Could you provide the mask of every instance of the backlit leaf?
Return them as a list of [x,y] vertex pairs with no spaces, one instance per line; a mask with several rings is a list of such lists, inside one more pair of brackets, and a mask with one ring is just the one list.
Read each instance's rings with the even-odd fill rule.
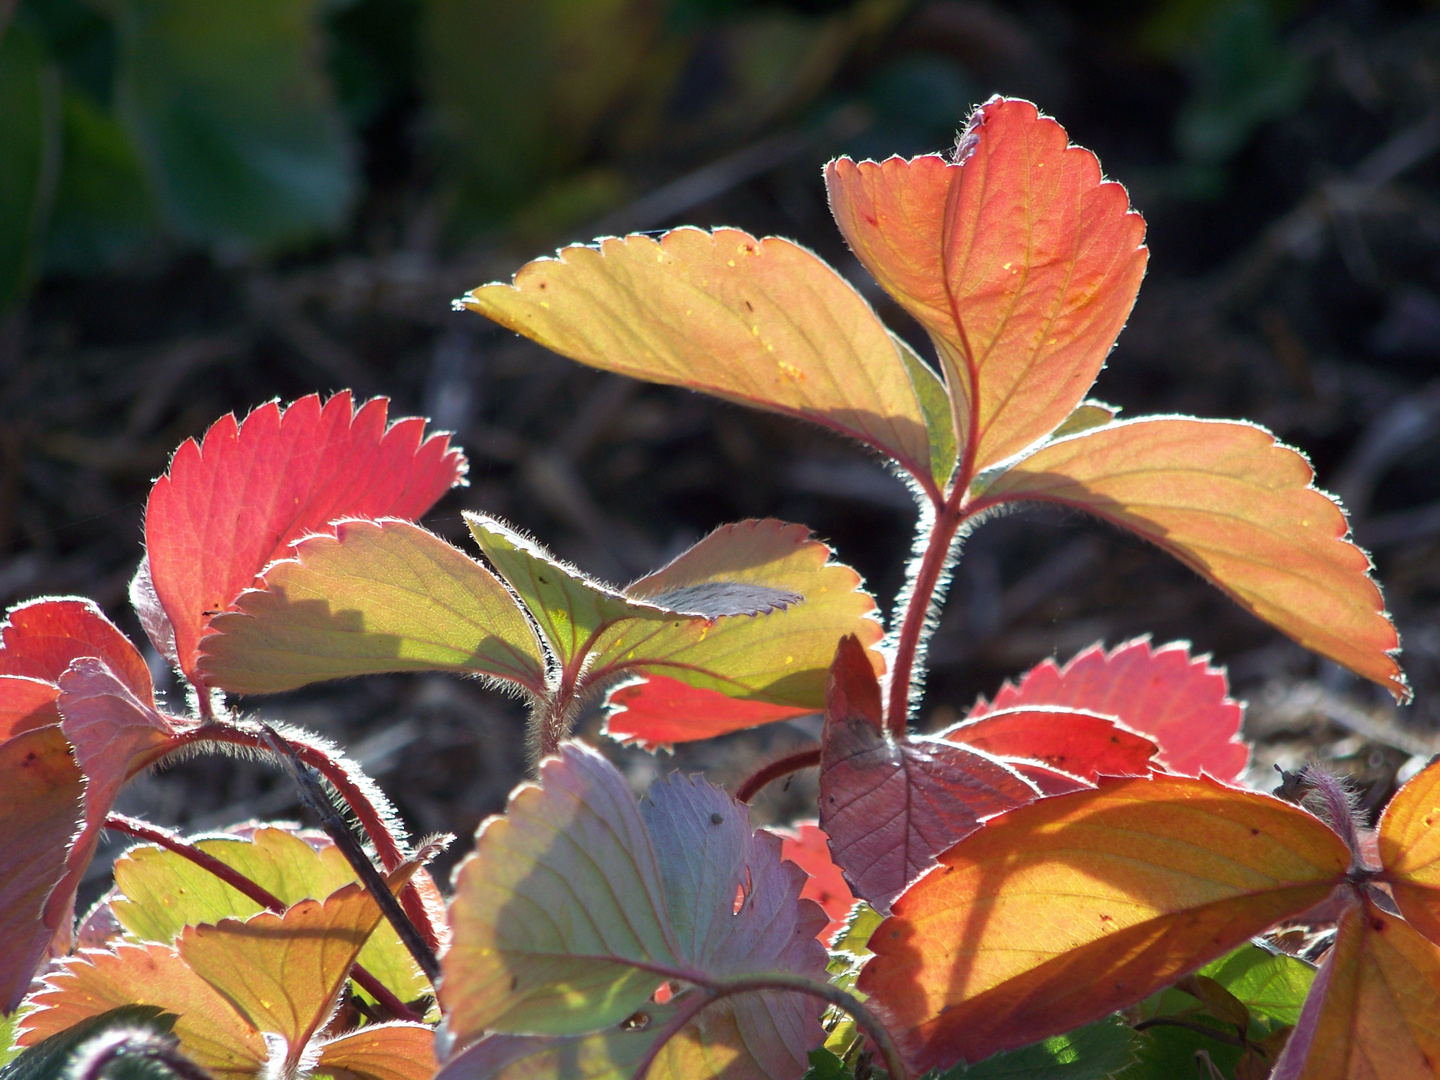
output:
[[[626,596],[657,603],[687,588],[714,582],[742,583],[776,589],[802,598],[800,602],[757,618],[725,617],[709,623],[636,627],[641,633],[618,627],[601,640],[592,678],[615,673],[645,675],[646,681],[623,689],[609,699],[612,707],[623,703],[624,711],[613,711],[606,724],[610,735],[651,746],[708,737],[771,720],[821,710],[826,676],[838,640],[848,634],[858,637],[876,674],[884,670],[884,661],[875,647],[882,633],[872,598],[863,591],[861,577],[850,567],[831,560],[830,548],[813,538],[805,527],[766,519],[722,526],[662,569],[628,586]],[[736,699],[733,707],[720,704],[708,690]],[[688,685],[691,694],[675,693],[670,678]]]
[[[872,599],[860,589],[861,579],[850,567],[830,561],[830,551],[803,527],[770,520],[749,520],[720,528],[655,573],[620,591],[592,580],[497,520],[469,513],[467,521],[486,556],[528,607],[561,664],[583,689],[626,677],[644,676],[646,681],[621,687],[611,696],[608,734],[652,745],[697,739],[820,709],[826,668],[838,637],[852,632],[871,645],[881,637]],[[871,663],[882,667],[878,653],[871,652]]]
[[21,676],[0,675],[0,741],[25,731],[51,724],[59,724],[61,719],[56,706],[57,688],[53,683]]
[[464,460],[442,434],[423,438],[424,421],[413,417],[387,425],[387,401],[376,398],[354,411],[348,391],[321,402],[316,394],[301,399],[283,411],[273,402],[254,410],[241,425],[230,415],[213,424],[200,444],[187,439],[151,491],[145,521],[148,565],[156,594],[173,627],[175,649],[187,678],[197,680],[198,643],[214,614],[227,610],[270,562],[288,556],[290,543],[341,518],[390,516],[416,520],[463,476]]
[[970,747],[1003,759],[1032,758],[1091,783],[1100,775],[1143,775],[1148,773],[1157,749],[1156,744],[1134,731],[1092,711],[1057,707],[1019,707],[985,712],[976,719],[967,720],[936,733],[935,737]]
[[136,698],[147,704],[153,704],[153,687],[149,669],[140,653],[123,633],[111,623],[91,600],[80,598],[48,598],[20,604],[7,612],[7,621],[0,629],[0,675],[17,675],[56,683],[76,658],[97,657],[103,660]]
[[1042,1040],[1031,1046],[995,1055],[974,1066],[955,1068],[942,1074],[937,1080],[1108,1080],[1114,1072],[1124,1066],[1133,1055],[1134,1031],[1117,1019],[1108,1019]]
[[1226,787],[1206,778],[1159,776],[1103,781],[1100,788],[1042,799],[999,816],[940,856],[940,866],[910,887],[869,942],[875,956],[861,973],[858,989],[888,1002],[915,1066],[921,1069],[983,1059],[993,1053],[1073,1028],[1137,1001],[1279,921],[1319,902],[1343,879],[1351,857],[1338,835],[1306,812],[1274,798]]
[[73,1075],[77,1058],[85,1054],[92,1039],[104,1038],[117,1029],[124,1031],[144,1030],[154,1034],[169,1035],[173,1027],[175,1017],[154,1006],[131,1005],[118,1008],[83,1021],[24,1050],[11,1044],[18,1017],[13,1016],[0,1023],[0,1075],[6,1080],[55,1080],[59,1077]]
[[1386,807],[1380,822],[1377,839],[1380,861],[1400,911],[1417,931],[1440,945],[1440,828],[1435,827],[1440,823],[1440,763],[1433,762],[1402,786]]
[[[209,872],[175,852],[143,844],[130,849],[114,863],[114,877],[119,894],[109,904],[124,929],[144,940],[170,944],[185,927],[231,918],[245,919],[263,910],[259,904]],[[193,841],[201,850],[225,863],[288,905],[307,898],[322,900],[355,880],[355,873],[339,850],[326,839],[306,839],[281,828],[260,828],[247,838],[236,836],[214,837]],[[430,992],[430,986],[388,922],[380,923],[360,953],[360,963],[406,1002]]]
[[1100,643],[1083,650],[1062,667],[1047,659],[1025,674],[1018,684],[1005,683],[992,704],[981,698],[967,715],[974,720],[997,710],[1041,706],[1062,706],[1117,718],[1130,729],[1145,734],[1159,745],[1159,761],[1169,771],[1196,776],[1202,769],[1218,779],[1232,781],[1245,771],[1249,748],[1239,737],[1243,708],[1229,697],[1224,670],[1210,666],[1205,658],[1191,658],[1186,643],[1171,643],[1154,649],[1147,639],[1136,639],[1107,652]]
[[[663,1005],[647,1005],[624,1023],[594,1034],[565,1037],[533,1037],[491,1034],[445,1065],[434,1080],[629,1080],[659,1031],[700,991],[692,990]],[[798,1080],[805,1073],[803,1067],[796,1071],[791,1054],[782,1062],[763,1057],[761,1049],[748,1045],[732,999],[723,999],[706,1007],[697,1018],[684,1026],[659,1054],[647,1075],[654,1080],[695,1080],[700,1077],[721,1076],[735,1080]]]
[[1037,789],[998,759],[946,741],[913,736],[897,741],[886,734],[880,721],[880,689],[864,650],[854,638],[845,638],[837,651],[829,682],[820,776],[820,820],[835,859],[856,893],[883,913],[906,886],[933,864],[935,856],[979,827],[981,819],[1026,803],[1037,796]]
[[540,785],[523,785],[512,794],[505,816],[489,818],[478,832],[475,851],[455,873],[455,896],[450,908],[453,941],[445,960],[440,996],[451,1032],[462,1043],[488,1030],[530,1033],[587,1031],[620,1022],[644,1004],[664,978],[635,966],[679,967],[678,944],[666,918],[664,890],[645,824],[624,780],[597,753],[571,743],[540,765]]
[[72,759],[69,745],[56,725],[26,731],[0,743],[0,837],[0,943],[0,1004],[7,1015],[18,1006],[61,923],[46,918],[47,899],[64,875],[67,849],[83,818],[84,778]]
[[121,943],[112,950],[88,952],[62,962],[58,970],[47,975],[42,989],[30,998],[36,1009],[23,1018],[19,1043],[28,1046],[109,1010],[131,1004],[154,1005],[178,1017],[174,1027],[182,1052],[213,1074],[237,1080],[253,1078],[261,1071],[268,1052],[259,1030],[239,1015],[217,990],[202,979],[167,945]]
[[150,704],[135,695],[127,684],[99,657],[82,657],[74,661],[58,681],[57,707],[63,719],[62,731],[74,749],[75,758],[86,778],[84,827],[70,846],[67,874],[48,900],[46,920],[55,925],[68,918],[75,893],[99,842],[104,822],[125,782],[161,757],[176,734],[194,723],[160,713]]
[[[464,304],[574,360],[633,377],[706,391],[724,399],[805,418],[865,442],[895,460],[932,491],[935,472],[925,413],[900,348],[860,294],[817,256],[795,243],[774,237],[760,240],[735,229],[702,230],[688,227],[674,230],[655,240],[640,234],[562,249],[556,257],[533,261],[516,273],[513,285],[495,283],[472,290]],[[934,387],[924,387],[927,400],[934,400]]]
[[1271,1076],[1275,1080],[1433,1080],[1440,1057],[1440,949],[1403,921],[1383,911],[1367,899],[1349,909],[1341,919],[1334,946],[1326,956],[1300,1020]]
[[974,510],[1013,500],[1042,500],[1084,510],[1140,534],[1209,579],[1244,607],[1305,646],[1381,684],[1402,700],[1410,694],[1392,654],[1398,649],[1398,636],[1387,617],[1365,553],[1349,541],[1345,515],[1330,498],[1312,486],[1313,470],[1301,454],[1278,443],[1264,430],[1251,424],[1190,419],[1154,418],[1115,423],[1045,445],[997,478],[974,503]]
[[434,1029],[421,1024],[395,1022],[383,1024],[371,1024],[326,1043],[319,1055],[315,1071],[342,1080],[431,1080],[437,1070],[434,1055]]
[[926,328],[936,345],[955,404],[959,441],[974,472],[1001,461],[1045,437],[1072,413],[1090,388],[1131,309],[1145,269],[1144,224],[1120,185],[1104,181],[1093,153],[1070,145],[1063,129],[1028,102],[995,98],[975,111],[957,148],[958,161],[936,155],[858,163],[842,157],[826,167],[831,207],[852,250],[880,284]]
[[782,840],[782,858],[793,862],[806,872],[808,878],[800,895],[820,905],[830,920],[818,937],[827,946],[846,925],[856,904],[856,899],[831,856],[827,836],[814,822],[799,822],[789,828],[773,830]]
[[[490,1036],[446,1069],[451,1076],[626,1076],[677,1007],[696,1001],[689,990],[661,1005],[647,1001],[659,984],[780,972],[823,980],[826,956],[815,937],[826,921],[822,910],[799,897],[805,874],[780,858],[780,838],[748,828],[748,809],[700,778],[675,776],[655,785],[638,810],[620,773],[592,751],[572,743],[541,765],[541,786],[519,789],[505,818],[492,819],[481,831],[476,854],[459,870],[452,919],[455,941],[446,958],[441,993],[451,1031],[461,1043],[486,1029],[573,1033],[571,1038]],[[733,995],[707,1007],[656,1061],[664,1076],[710,1075],[717,1066],[735,1069],[735,1076],[801,1077],[809,1050],[825,1037],[818,1021],[824,1003],[788,990],[761,990]],[[484,1014],[476,1006],[477,999],[494,1002]]]
[[348,885],[321,901],[304,899],[281,914],[262,912],[242,921],[234,919],[185,928],[175,949],[194,973],[210,985],[259,1030],[284,1036],[288,1066],[294,1069],[319,1027],[329,1018],[352,964],[382,917],[377,902],[362,885]]
[[118,0],[114,4],[120,65],[117,94],[169,226],[182,237],[233,251],[296,241],[342,224],[355,190],[355,163],[319,58],[319,0],[257,0],[238,6],[206,5],[199,9],[184,0]]
[[390,671],[439,670],[480,674],[516,683],[537,694],[544,690],[544,659],[533,629],[506,589],[485,567],[426,530],[401,520],[339,522],[334,536],[324,535],[300,541],[287,559],[268,566],[257,588],[240,594],[233,611],[215,617],[203,643],[200,669],[209,683],[233,692],[251,693],[287,690],[319,680]]

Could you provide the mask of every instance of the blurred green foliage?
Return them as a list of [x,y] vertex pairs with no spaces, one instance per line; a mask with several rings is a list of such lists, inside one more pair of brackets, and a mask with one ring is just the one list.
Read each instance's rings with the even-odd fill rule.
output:
[[[6,28],[7,0],[0,2],[0,315],[16,307],[36,278],[46,272],[80,275],[157,262],[179,247],[202,249],[223,260],[258,258],[346,236],[368,194],[394,184],[418,186],[452,239],[505,227],[533,237],[554,234],[611,211],[649,185],[704,164],[783,123],[816,124],[846,101],[860,101],[873,125],[846,144],[849,152],[874,156],[942,149],[972,106],[991,91],[942,49],[875,52],[922,0],[271,0],[20,0]],[[1152,0],[1137,25],[1139,48],[1186,73],[1192,92],[1176,120],[1172,193],[1211,198],[1223,189],[1225,165],[1264,124],[1301,104],[1309,71],[1281,33],[1299,0]]]

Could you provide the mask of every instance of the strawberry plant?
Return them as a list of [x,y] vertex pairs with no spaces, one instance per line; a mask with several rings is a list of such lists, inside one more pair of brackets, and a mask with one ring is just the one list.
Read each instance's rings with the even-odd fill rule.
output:
[[[458,302],[583,363],[800,417],[859,439],[907,477],[921,511],[915,557],[887,631],[857,575],[800,525],[750,520],[722,527],[655,572],[622,588],[593,580],[500,520],[466,514],[480,560],[416,523],[466,472],[463,456],[416,418],[388,423],[386,402],[314,397],[221,420],[178,451],[150,495],[132,601],[153,646],[186,680],[188,708],[162,705],[142,655],[89,600],[39,599],[11,610],[0,641],[0,987],[14,1057],[6,1077],[101,1076],[124,1067],[170,1076],[484,1080],[557,1077],[1049,1077],[1420,1078],[1440,1068],[1440,763],[1406,783],[1370,833],[1340,783],[1317,768],[1287,779],[1280,799],[1239,785],[1249,755],[1224,675],[1182,646],[1132,642],[1041,665],[940,732],[916,732],[926,639],[966,533],[999,508],[1034,500],[1081,510],[1145,537],[1301,644],[1406,698],[1396,634],[1339,505],[1316,488],[1306,459],[1253,424],[1170,416],[1126,420],[1086,396],[1129,313],[1146,266],[1142,220],[1093,158],[1027,102],[995,98],[975,111],[951,155],[829,164],[825,176],[837,222],[866,269],[930,334],[939,371],[881,323],[860,294],[815,255],[786,240],[688,228],[568,248]],[[254,715],[256,696],[333,678],[430,670],[476,677],[526,702],[535,774],[480,831],[445,895],[424,867],[444,839],[411,843],[382,793],[334,744]],[[113,812],[120,787],[147,768],[205,749],[254,754],[290,772],[322,830],[253,822],[190,839]],[[701,777],[669,775],[639,800],[605,755],[571,736],[580,710],[601,701],[609,737],[655,748],[820,712],[819,744],[757,768],[732,794]],[[746,804],[765,785],[804,768],[819,768],[818,825],[752,830]],[[114,888],[77,922],[75,893],[105,829],[141,841],[114,862]]]

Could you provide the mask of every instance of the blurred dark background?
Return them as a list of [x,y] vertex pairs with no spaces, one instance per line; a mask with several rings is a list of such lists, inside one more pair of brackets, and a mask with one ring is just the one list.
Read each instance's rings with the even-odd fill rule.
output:
[[[454,430],[471,457],[470,486],[447,497],[429,524],[460,541],[462,507],[502,514],[603,579],[629,581],[725,521],[766,514],[809,524],[863,573],[885,607],[894,597],[915,516],[904,489],[862,450],[800,424],[583,369],[449,306],[451,298],[563,243],[634,229],[725,224],[798,238],[835,264],[918,346],[922,337],[848,255],[827,211],[819,166],[836,153],[877,156],[947,150],[970,106],[997,92],[1031,98],[1097,154],[1150,222],[1151,275],[1096,393],[1126,410],[1253,418],[1312,455],[1322,485],[1343,495],[1401,628],[1418,703],[1407,711],[1278,637],[1179,566],[1139,543],[1073,515],[1028,512],[985,524],[970,541],[935,640],[924,723],[937,726],[1039,659],[1142,634],[1187,639],[1228,666],[1258,748],[1255,777],[1319,754],[1361,779],[1373,800],[1440,745],[1440,31],[1440,6],[1375,0],[25,0],[0,3],[0,602],[67,592],[93,596],[141,642],[124,590],[139,558],[143,500],[172,449],[226,411],[348,386]],[[514,703],[452,678],[393,676],[244,704],[342,740],[391,793],[414,829],[464,832],[497,808],[523,768],[521,713]],[[298,812],[291,789],[258,765],[195,760],[131,788],[124,808],[194,828]],[[678,761],[726,779],[815,733],[806,720],[682,749]],[[770,818],[802,813],[813,789],[805,777],[759,804]],[[616,751],[638,781],[659,766],[645,754]]]

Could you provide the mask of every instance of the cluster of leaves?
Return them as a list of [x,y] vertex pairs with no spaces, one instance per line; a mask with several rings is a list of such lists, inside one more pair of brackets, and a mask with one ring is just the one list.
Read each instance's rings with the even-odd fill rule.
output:
[[[1318,770],[1292,780],[1288,801],[1238,786],[1248,755],[1223,675],[1183,647],[1137,641],[1040,666],[935,735],[913,732],[926,635],[964,533],[997,506],[1035,499],[1080,509],[1147,537],[1293,639],[1406,697],[1395,632],[1338,505],[1314,487],[1306,460],[1254,425],[1169,416],[1126,421],[1086,395],[1131,308],[1145,265],[1142,221],[1091,156],[1027,102],[997,98],[975,110],[952,156],[831,163],[826,174],[837,221],[863,265],[931,335],[940,372],[884,327],[853,287],[811,253],[785,240],[689,229],[565,249],[459,301],[581,362],[804,418],[862,440],[909,478],[921,509],[917,553],[887,636],[857,575],[799,526],[752,520],[721,528],[658,571],[620,589],[590,579],[493,517],[466,515],[483,563],[415,523],[464,474],[464,458],[414,418],[387,425],[386,402],[312,398],[223,419],[178,452],[151,492],[132,600],[152,644],[191,688],[185,715],[161,707],[140,652],[87,600],[43,599],[11,610],[0,644],[0,868],[0,989],[21,1054],[12,1075],[63,1067],[95,1077],[120,1058],[238,1077],[322,1074],[377,1080],[678,1077],[895,1076],[1171,1077],[1180,1059],[1241,1080],[1433,1076],[1440,1057],[1440,763],[1421,772],[1391,802],[1374,835],[1360,830],[1344,788]],[[328,679],[400,670],[479,677],[526,700],[537,773],[480,832],[445,901],[374,785],[323,740],[231,715],[225,695],[273,693]],[[255,824],[189,840],[111,812],[124,781],[177,753],[241,747],[291,770],[325,834]],[[604,694],[608,735],[653,748],[813,712],[825,716],[819,744],[761,769],[733,795],[698,777],[660,780],[641,802],[602,754],[568,737],[580,707]],[[787,835],[751,830],[745,803],[767,781],[818,766],[820,820]],[[115,863],[115,888],[76,925],[74,892],[106,828],[146,841]],[[1321,968],[1250,941],[1287,922],[1335,931]]]

